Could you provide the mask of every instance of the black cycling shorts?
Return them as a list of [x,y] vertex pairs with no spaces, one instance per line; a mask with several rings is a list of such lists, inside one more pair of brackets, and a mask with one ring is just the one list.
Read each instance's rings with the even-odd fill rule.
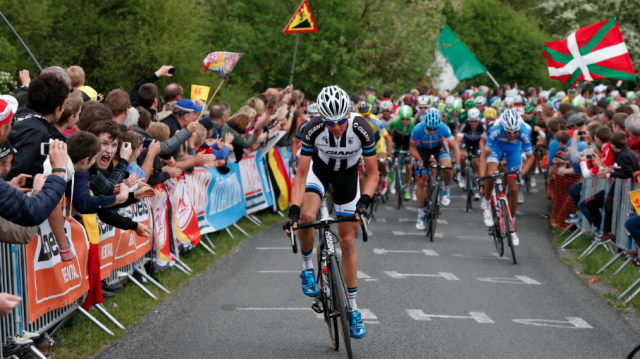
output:
[[473,141],[466,139],[468,138],[463,138],[460,147],[460,151],[464,151],[475,156],[479,157],[481,156],[480,141],[481,140]]
[[306,188],[305,192],[311,192],[323,197],[330,184],[333,184],[333,199],[335,206],[337,216],[351,216],[355,214],[356,205],[360,197],[359,186],[358,165],[342,170],[336,171],[330,168],[321,161],[312,160],[306,182]]

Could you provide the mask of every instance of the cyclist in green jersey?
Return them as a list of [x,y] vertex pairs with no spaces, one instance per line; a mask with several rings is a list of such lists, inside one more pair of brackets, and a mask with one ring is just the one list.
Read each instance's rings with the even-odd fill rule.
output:
[[[392,120],[387,128],[387,131],[392,134],[393,148],[399,151],[409,151],[410,139],[415,123],[413,116],[413,112],[410,107],[405,105],[400,108],[398,116]],[[407,202],[411,199],[411,195],[409,191],[412,171],[411,163],[409,160],[405,160],[405,177],[406,183],[404,197]],[[395,156],[393,160],[395,163]]]
[[463,104],[461,99],[455,99],[452,104],[447,114],[446,119],[446,124],[449,128],[452,134],[455,134],[461,123],[462,123],[466,120],[467,116],[466,110],[462,109]]

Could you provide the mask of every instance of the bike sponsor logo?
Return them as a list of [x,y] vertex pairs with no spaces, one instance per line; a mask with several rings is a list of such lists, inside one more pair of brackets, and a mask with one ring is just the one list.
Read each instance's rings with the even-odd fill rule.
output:
[[133,221],[140,222],[145,221],[149,219],[149,208],[146,201],[144,199],[133,204],[132,210],[133,220]]
[[80,277],[77,273],[77,272],[74,265],[70,265],[62,268],[61,269],[64,281],[66,283],[74,279],[79,279]]
[[347,139],[347,143],[348,145],[352,145],[354,142],[354,138],[352,137],[348,137]]
[[327,249],[329,253],[334,253],[335,251],[334,246],[334,242],[332,233],[327,231],[325,234]]
[[100,228],[100,234],[101,240],[107,238],[111,237],[115,235],[115,227],[111,225],[105,224],[98,220],[99,230]]
[[366,141],[367,142],[371,141],[369,135],[364,127],[355,122],[354,123],[354,127],[362,134]]
[[332,155],[337,155],[348,156],[353,154],[359,151],[360,150],[352,151],[346,151],[340,150],[332,151],[334,150],[331,150],[327,151],[323,151],[327,154]]

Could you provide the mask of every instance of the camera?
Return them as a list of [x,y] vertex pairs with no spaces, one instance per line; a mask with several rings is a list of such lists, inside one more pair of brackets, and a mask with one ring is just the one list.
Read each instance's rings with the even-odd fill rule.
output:
[[579,131],[578,134],[580,136],[584,136],[586,135],[586,131]]

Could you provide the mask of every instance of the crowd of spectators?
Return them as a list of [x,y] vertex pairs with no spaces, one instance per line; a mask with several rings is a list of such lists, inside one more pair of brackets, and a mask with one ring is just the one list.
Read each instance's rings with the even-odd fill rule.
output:
[[[242,157],[260,146],[276,131],[296,126],[294,111],[297,119],[304,117],[297,108],[302,107],[303,96],[290,88],[272,88],[252,98],[232,116],[230,105],[225,102],[217,102],[204,109],[204,101],[185,98],[182,85],[178,83],[168,84],[161,98],[155,82],[162,77],[171,77],[172,66],[163,66],[154,73],[142,79],[128,92],[121,88],[108,91],[106,97],[85,83],[85,71],[77,65],[64,69],[53,65],[32,79],[27,69],[19,73],[22,85],[16,94],[0,96],[0,232],[0,243],[27,244],[33,239],[42,223],[48,220],[54,238],[49,255],[60,255],[62,261],[70,261],[75,258],[64,229],[65,216],[72,216],[82,223],[82,215],[93,214],[103,223],[147,237],[152,235],[148,227],[120,214],[117,209],[155,195],[154,186],[193,170],[197,166],[216,168],[222,173],[228,172],[227,163],[240,161]],[[21,299],[3,292],[0,296],[0,316],[8,313]],[[103,297],[113,297],[120,286],[102,282]],[[291,136],[286,136],[282,143],[292,142]]]

